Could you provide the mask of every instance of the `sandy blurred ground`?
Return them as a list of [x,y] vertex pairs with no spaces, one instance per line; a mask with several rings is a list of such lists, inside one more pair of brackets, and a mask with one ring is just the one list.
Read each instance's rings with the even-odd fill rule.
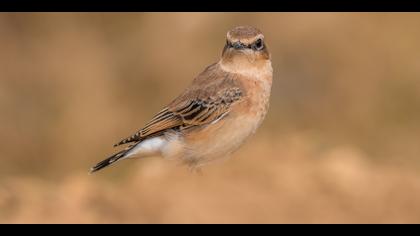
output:
[[[420,13],[272,13],[268,14],[186,13],[106,13],[65,13],[9,14],[1,13],[0,21],[0,223],[420,223]],[[175,163],[155,158],[122,162],[95,175],[87,175],[89,167],[114,151],[112,144],[135,131],[181,91],[207,65],[219,59],[227,31],[234,25],[255,25],[263,31],[272,54],[275,77],[269,114],[259,132],[228,161],[207,166],[200,176]]]

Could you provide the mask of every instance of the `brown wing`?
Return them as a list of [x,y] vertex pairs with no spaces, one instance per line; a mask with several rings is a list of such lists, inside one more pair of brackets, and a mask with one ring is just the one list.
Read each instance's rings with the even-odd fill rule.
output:
[[169,108],[176,116],[181,118],[184,126],[195,126],[207,124],[213,122],[229,112],[231,104],[241,98],[242,94],[241,90],[236,87],[232,88],[228,88],[221,90],[216,94],[210,97],[204,98],[195,97],[195,98],[183,101],[179,103],[172,104]]
[[162,132],[169,129],[177,127],[182,125],[182,119],[166,108],[160,112],[152,118],[152,120],[147,123],[143,128],[131,136],[122,140],[116,144],[115,143],[113,147],[132,142],[136,142],[140,141],[153,134],[157,135]]
[[231,104],[239,100],[243,95],[241,90],[233,79],[231,74],[225,73],[215,73],[215,68],[209,67],[193,81],[193,84],[182,94],[172,102],[164,109],[152,118],[153,119],[140,130],[130,137],[126,138],[113,146],[116,146],[127,143],[140,141],[152,136],[160,135],[169,129],[180,128],[186,128],[194,126],[198,126],[208,124],[216,121],[221,118],[229,112]]

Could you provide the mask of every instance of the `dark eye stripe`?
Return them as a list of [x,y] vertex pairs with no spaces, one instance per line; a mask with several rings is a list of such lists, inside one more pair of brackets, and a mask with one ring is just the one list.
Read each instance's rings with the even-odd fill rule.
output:
[[[260,50],[264,49],[265,46],[263,41],[261,40],[263,39],[257,39],[257,41],[251,44],[247,45],[240,42],[236,42],[235,44],[239,44],[241,46],[237,48],[239,49],[245,48],[255,50]],[[226,45],[230,48],[235,48],[235,45],[232,43],[228,41],[227,40]]]

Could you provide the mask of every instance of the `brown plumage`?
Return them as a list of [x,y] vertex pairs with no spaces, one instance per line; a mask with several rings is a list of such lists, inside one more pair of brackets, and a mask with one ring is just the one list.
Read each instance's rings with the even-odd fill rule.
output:
[[264,41],[264,37],[258,29],[247,26],[241,26],[229,31],[227,35],[227,41],[222,53],[222,57],[220,61],[209,66],[193,80],[192,84],[179,96],[158,113],[141,129],[133,135],[119,142],[113,146],[129,143],[134,143],[132,145],[101,162],[91,169],[92,173],[121,159],[136,155],[140,157],[160,154],[167,158],[179,159],[193,167],[197,167],[212,160],[218,159],[237,149],[242,142],[256,130],[262,121],[267,111],[271,87],[272,73],[270,55]]
[[186,90],[182,94],[156,115],[140,130],[130,137],[122,140],[113,146],[116,146],[132,142],[136,142],[144,139],[148,136],[173,128],[185,129],[194,126],[204,125],[212,122],[228,112],[231,104],[236,101],[242,96],[241,85],[233,78],[234,74],[223,72],[217,68],[217,64],[213,64],[207,68],[199,76],[195,78],[191,86]]

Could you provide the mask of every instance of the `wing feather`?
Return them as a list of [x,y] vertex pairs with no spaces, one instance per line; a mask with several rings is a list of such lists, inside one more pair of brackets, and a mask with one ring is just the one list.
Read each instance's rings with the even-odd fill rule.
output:
[[232,75],[225,72],[222,74],[217,74],[216,68],[208,68],[195,79],[189,89],[187,90],[166,107],[158,113],[140,130],[133,135],[122,140],[114,146],[132,142],[137,142],[145,139],[151,136],[157,135],[167,130],[181,127],[185,129],[191,127],[205,125],[217,121],[225,115],[229,113],[231,105],[242,98],[244,94],[238,85],[233,82]]

